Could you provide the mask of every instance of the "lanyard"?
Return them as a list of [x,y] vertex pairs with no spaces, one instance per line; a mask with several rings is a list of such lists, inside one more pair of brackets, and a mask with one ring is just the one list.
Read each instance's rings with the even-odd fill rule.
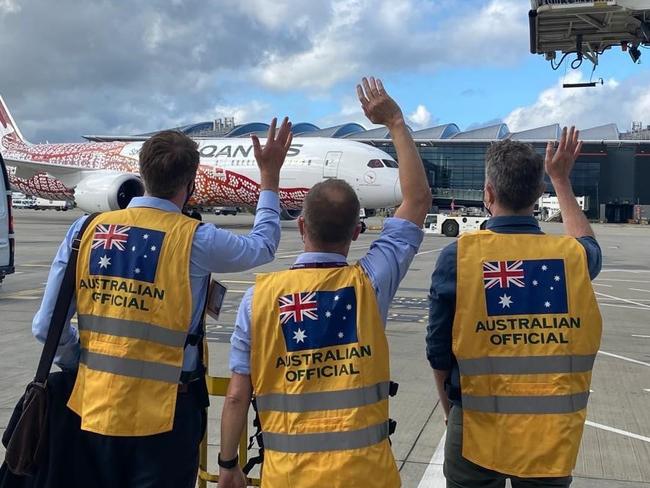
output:
[[306,263],[294,264],[290,269],[294,270],[295,269],[320,268],[333,268],[344,267],[348,265],[347,263],[343,262],[322,262],[318,263]]

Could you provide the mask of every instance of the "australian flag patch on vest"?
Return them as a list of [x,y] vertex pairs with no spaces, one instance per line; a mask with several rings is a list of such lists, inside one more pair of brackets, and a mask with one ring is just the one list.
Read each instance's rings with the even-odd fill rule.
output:
[[101,275],[131,279],[153,283],[155,279],[160,253],[165,235],[165,232],[158,231],[144,228],[111,224],[100,224],[95,227],[91,249],[89,271],[90,275]]
[[564,261],[560,259],[544,259],[538,260],[498,261],[483,262],[483,278],[488,316],[515,315],[554,314],[561,314],[568,313],[568,304]]
[[281,296],[279,300],[279,325],[282,330],[287,351],[291,352],[328,347],[358,342],[356,322],[357,309],[356,296],[354,287],[347,287],[333,291],[322,291],[304,292]]

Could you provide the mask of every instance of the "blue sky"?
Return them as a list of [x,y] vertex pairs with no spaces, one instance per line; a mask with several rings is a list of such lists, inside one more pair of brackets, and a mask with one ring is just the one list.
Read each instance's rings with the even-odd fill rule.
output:
[[[362,75],[380,75],[390,93],[398,100],[414,129],[453,121],[465,129],[505,120],[513,131],[559,122],[585,128],[612,122],[625,131],[635,119],[650,125],[649,73],[644,64],[634,65],[627,54],[617,49],[604,54],[594,77],[605,79],[605,85],[586,90],[564,90],[559,86],[566,75],[573,81],[589,79],[591,66],[586,61],[582,71],[553,70],[543,58],[529,53],[528,0],[185,0],[136,0],[135,8],[125,8],[122,2],[60,0],[56,5],[46,0],[0,0],[0,43],[4,67],[0,91],[27,138],[35,142],[79,140],[81,134],[131,134],[233,115],[237,122],[267,121],[273,116],[290,115],[295,122],[310,121],[322,127],[350,121],[370,126],[359,109],[354,87]],[[650,49],[641,60],[650,61]]]

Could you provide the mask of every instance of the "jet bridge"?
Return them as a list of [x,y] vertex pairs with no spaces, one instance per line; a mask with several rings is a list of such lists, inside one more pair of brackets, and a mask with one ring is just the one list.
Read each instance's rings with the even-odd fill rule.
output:
[[650,46],[650,0],[531,0],[531,9],[529,13],[530,33],[530,49],[532,54],[541,54],[551,62],[553,69],[557,69],[567,57],[571,56],[571,68],[578,69],[585,58],[597,67],[599,55],[608,49],[618,46],[629,53],[635,64],[642,54],[638,47]]

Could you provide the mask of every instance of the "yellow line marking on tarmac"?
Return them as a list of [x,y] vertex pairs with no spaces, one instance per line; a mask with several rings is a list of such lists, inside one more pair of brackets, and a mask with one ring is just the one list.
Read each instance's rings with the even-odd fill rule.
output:
[[650,437],[648,437],[630,432],[612,427],[587,420],[586,425],[604,430],[622,435],[639,440],[650,443]]
[[645,362],[634,359],[627,357],[611,353],[605,351],[599,350],[598,353],[607,356],[627,361],[633,363],[642,365],[650,367],[650,363]]
[[23,264],[20,264],[16,265],[20,268],[21,267],[44,267],[48,268],[51,267],[51,264],[34,264],[27,263]]
[[642,289],[630,288],[631,291],[636,291],[650,293],[650,290]]
[[632,337],[643,338],[650,338],[650,335],[643,335],[635,334],[631,334]]
[[251,281],[233,280],[222,280],[223,283],[242,284],[255,284],[255,281]]
[[599,286],[608,287],[610,288],[614,285],[610,285],[601,283],[594,282],[593,284]]

